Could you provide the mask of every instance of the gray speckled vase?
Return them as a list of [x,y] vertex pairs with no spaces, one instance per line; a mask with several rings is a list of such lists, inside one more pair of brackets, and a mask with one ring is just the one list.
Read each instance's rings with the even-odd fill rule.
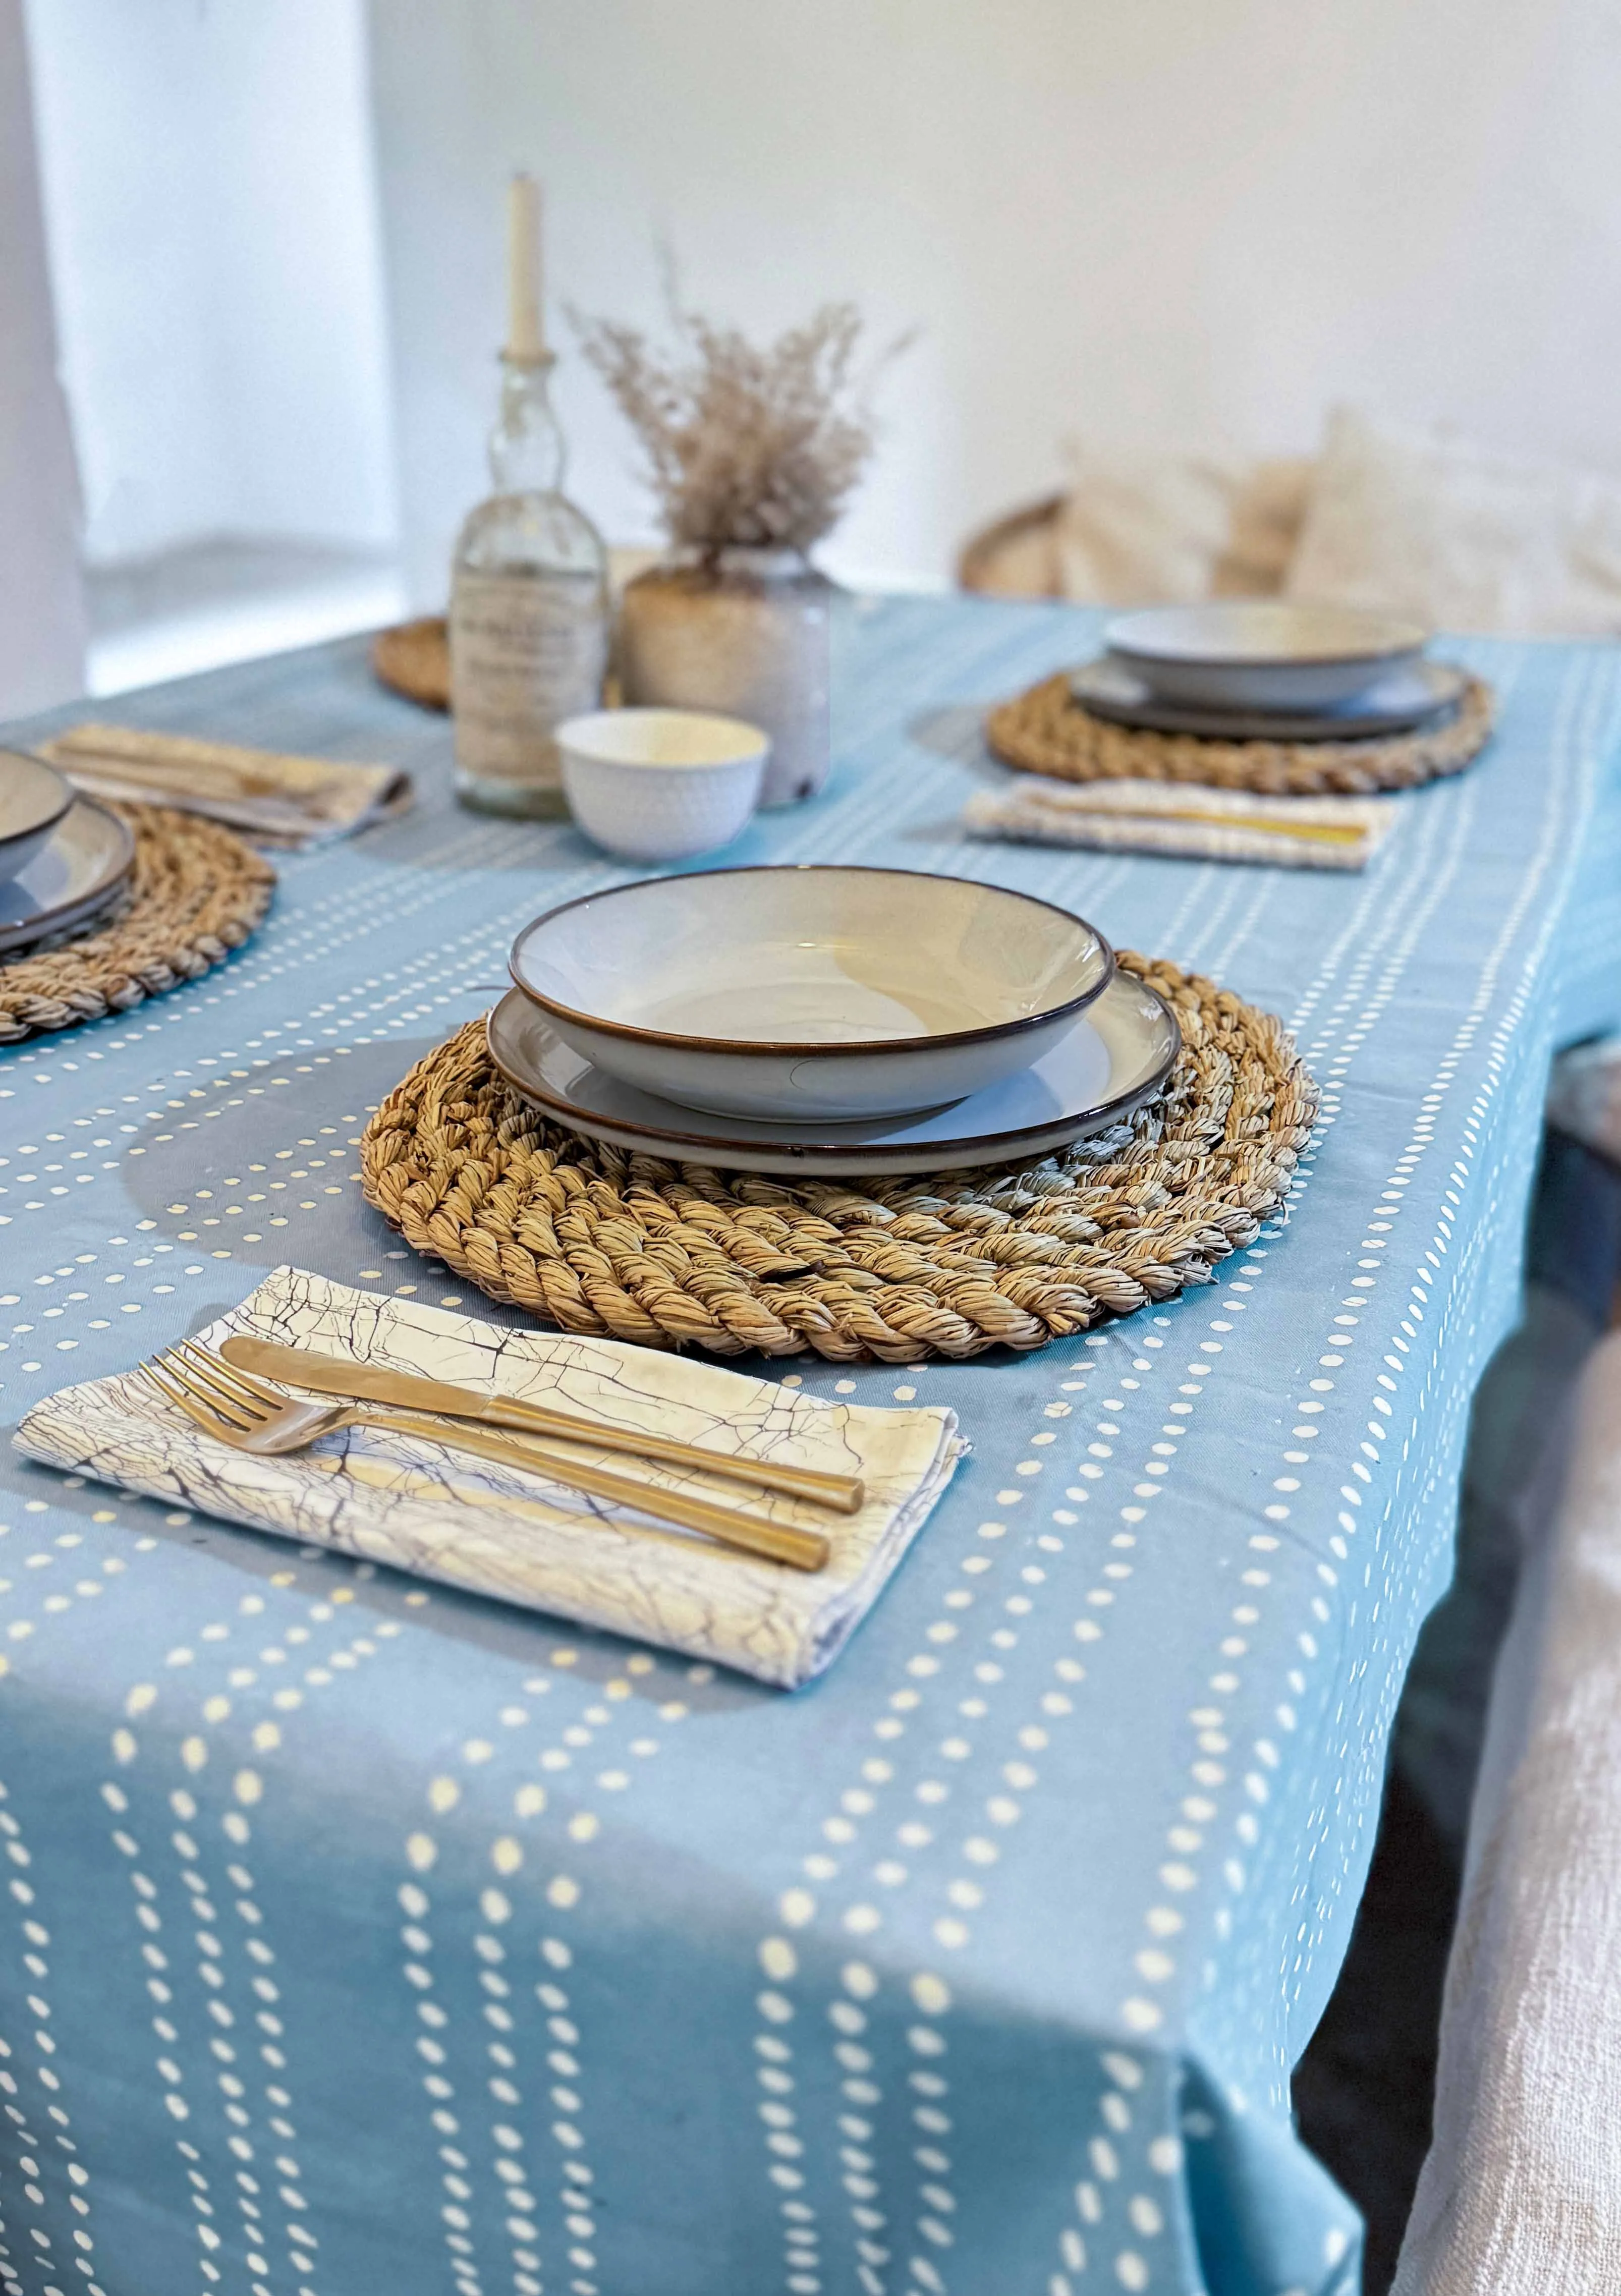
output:
[[789,805],[818,793],[830,767],[830,611],[832,586],[799,552],[737,547],[708,558],[695,552],[673,558],[634,578],[623,594],[618,641],[621,692],[626,703],[704,709],[735,716],[766,731],[772,742],[760,802],[765,808]]

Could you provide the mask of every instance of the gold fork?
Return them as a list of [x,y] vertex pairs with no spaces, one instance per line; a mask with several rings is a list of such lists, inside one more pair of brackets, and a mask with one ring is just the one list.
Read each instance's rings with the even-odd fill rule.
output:
[[413,1435],[701,1533],[725,1546],[812,1572],[823,1568],[830,1555],[829,1542],[820,1535],[626,1478],[568,1457],[521,1438],[494,1435],[402,1410],[376,1411],[343,1405],[325,1406],[295,1401],[192,1341],[184,1341],[138,1367],[143,1376],[205,1432],[239,1450],[266,1457],[304,1449],[323,1435],[356,1427]]

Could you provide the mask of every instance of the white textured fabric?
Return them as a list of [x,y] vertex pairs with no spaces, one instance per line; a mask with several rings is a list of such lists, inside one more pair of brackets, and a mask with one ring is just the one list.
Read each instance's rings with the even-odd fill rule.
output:
[[1621,1332],[1596,1350],[1583,1382],[1566,1496],[1531,1541],[1512,1623],[1499,1665],[1472,1823],[1463,1904],[1445,1990],[1433,2146],[1421,2176],[1393,2296],[1613,2296],[1621,2286]]
[[1293,867],[1355,870],[1363,868],[1396,824],[1396,800],[1382,799],[1270,797],[1205,786],[1126,778],[1070,784],[1034,774],[1019,774],[995,790],[973,794],[963,809],[964,826],[975,836],[1118,851],[1132,851]]
[[51,1395],[26,1415],[13,1442],[32,1458],[257,1529],[309,1542],[731,1666],[780,1687],[796,1687],[826,1668],[880,1595],[954,1472],[962,1447],[953,1410],[831,1404],[759,1377],[610,1339],[519,1331],[282,1267],[195,1337],[212,1349],[237,1332],[576,1412],[628,1429],[677,1436],[716,1449],[862,1477],[867,1496],[856,1514],[836,1516],[807,1502],[694,1477],[691,1471],[585,1449],[584,1461],[657,1488],[682,1491],[827,1535],[832,1552],[824,1569],[811,1574],[740,1553],[548,1480],[542,1471],[494,1464],[417,1436],[371,1429],[331,1434],[311,1448],[276,1457],[247,1455],[205,1434],[133,1370]]
[[1581,1046],[1560,1055],[1553,1062],[1547,1108],[1549,1122],[1613,1160],[1621,1164],[1621,1037],[1612,1037],[1597,1043]]
[[1594,472],[1578,471],[1490,451],[1454,435],[1377,421],[1359,410],[1340,407],[1330,417],[1300,537],[1284,586],[1290,598],[1409,611],[1442,627],[1526,635],[1607,636],[1621,635],[1621,481]]
[[1076,602],[1119,605],[1197,602],[1210,597],[1276,594],[1282,586],[1305,512],[1312,464],[1296,457],[1261,461],[1222,453],[1105,454],[1084,444],[1070,447],[1069,486],[1058,519],[1057,550],[1063,594]]

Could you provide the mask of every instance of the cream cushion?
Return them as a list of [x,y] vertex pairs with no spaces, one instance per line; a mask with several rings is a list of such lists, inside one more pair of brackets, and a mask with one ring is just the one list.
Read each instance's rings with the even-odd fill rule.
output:
[[1069,486],[1058,517],[1057,550],[1063,595],[1077,602],[1117,605],[1190,603],[1213,597],[1270,595],[1281,590],[1304,512],[1312,464],[1303,457],[1260,460],[1220,454],[1107,454],[1081,444],[1070,449]]
[[1621,482],[1602,474],[1503,455],[1451,434],[1378,422],[1358,410],[1340,407],[1331,414],[1298,545],[1284,586],[1289,597],[1412,611],[1438,627],[1532,635],[1621,635]]

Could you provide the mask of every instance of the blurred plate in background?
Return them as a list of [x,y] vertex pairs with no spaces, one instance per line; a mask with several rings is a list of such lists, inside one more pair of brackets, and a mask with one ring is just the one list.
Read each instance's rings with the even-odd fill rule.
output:
[[1389,673],[1351,701],[1333,708],[1298,711],[1214,709],[1161,699],[1127,664],[1106,654],[1078,668],[1069,678],[1073,697],[1094,717],[1131,728],[1226,740],[1316,741],[1371,739],[1413,731],[1435,722],[1456,706],[1468,685],[1468,673],[1453,664],[1420,658]]

